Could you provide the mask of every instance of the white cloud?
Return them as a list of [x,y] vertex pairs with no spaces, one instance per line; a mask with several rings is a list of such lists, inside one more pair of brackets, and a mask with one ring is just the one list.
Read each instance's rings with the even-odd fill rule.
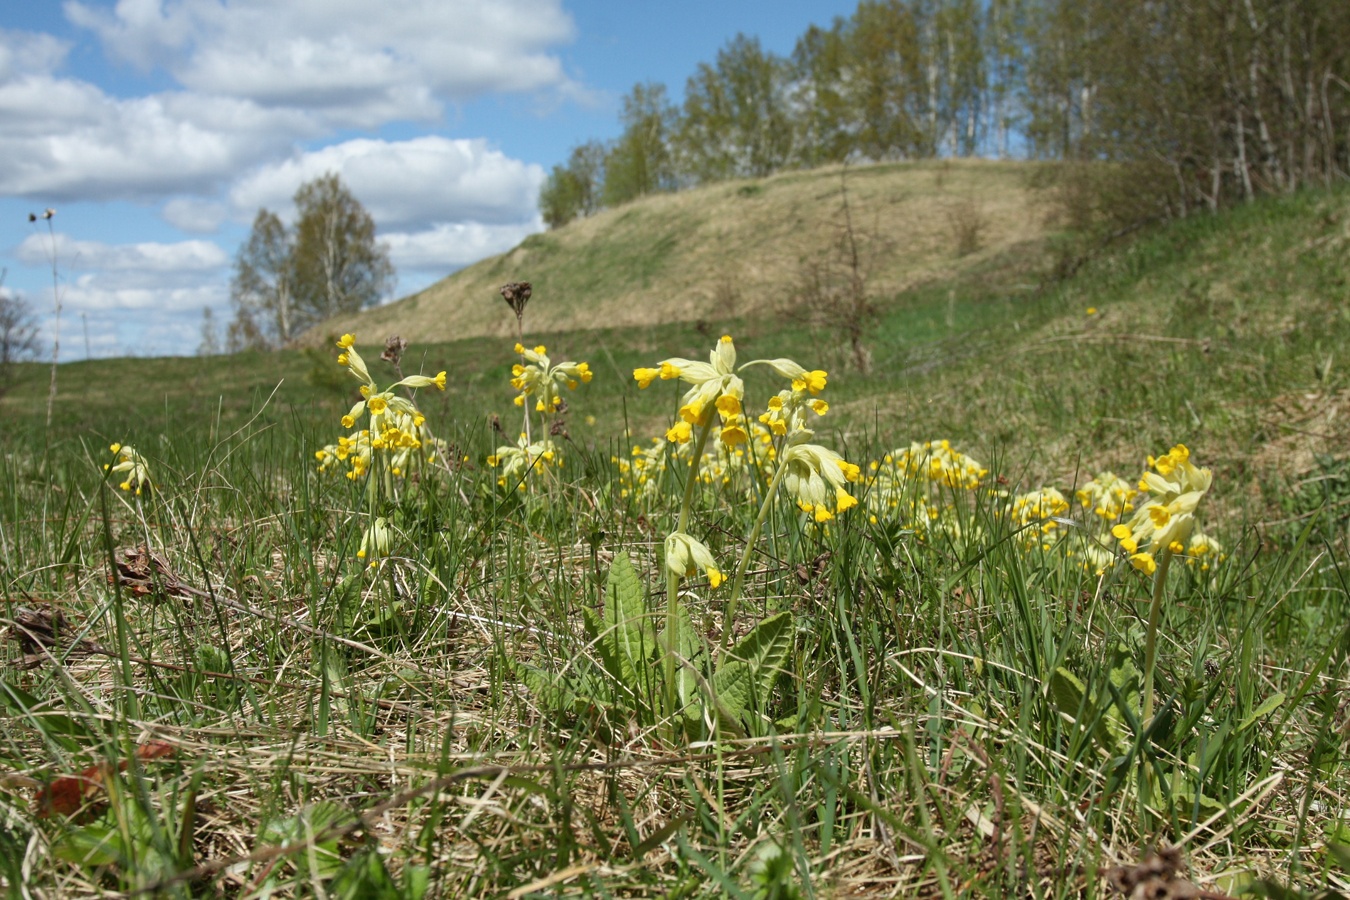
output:
[[456,140],[431,136],[396,142],[365,139],[353,140],[298,155],[281,163],[267,165],[240,180],[231,191],[231,200],[241,216],[248,217],[261,206],[289,216],[291,198],[302,182],[335,171],[381,227],[417,226],[445,222],[474,222],[492,225],[519,225],[537,218],[537,197],[546,175],[540,166],[522,162],[490,148],[485,140]]
[[[63,343],[74,348],[66,358],[82,355],[81,328],[91,329],[92,355],[130,354],[135,355],[193,352],[197,343],[184,344],[184,336],[198,326],[202,308],[209,306],[219,311],[228,305],[228,255],[217,244],[199,239],[170,243],[145,242],[121,245],[75,240],[58,232],[54,244],[62,277],[60,294],[63,311]],[[32,234],[21,243],[14,254],[21,263],[37,266],[48,265],[52,244],[46,234]],[[50,334],[54,321],[47,314],[43,330]]]
[[0,29],[0,83],[24,75],[49,74],[61,65],[69,50],[69,44],[47,34]]
[[443,101],[460,102],[491,92],[535,91],[551,87],[566,92],[576,89],[549,48],[573,39],[575,25],[558,0],[385,0],[377,5],[364,0],[186,0],[121,0],[113,11],[74,1],[64,7],[71,22],[96,32],[110,53],[141,67],[161,66],[192,91],[245,99],[269,106],[298,107],[321,113],[331,125],[370,127],[397,119],[433,119],[440,115]]
[[229,214],[224,204],[192,197],[177,197],[168,201],[161,210],[162,216],[168,223],[188,232],[209,234],[215,232]]
[[194,240],[171,243],[146,242],[122,245],[112,245],[94,241],[77,241],[62,233],[56,233],[53,239],[44,234],[32,234],[19,245],[16,255],[20,261],[30,265],[45,265],[49,263],[53,247],[60,264],[81,271],[139,272],[157,276],[176,273],[218,272],[230,259],[220,247],[210,241]]
[[464,266],[489,256],[509,250],[530,234],[543,230],[542,220],[529,223],[491,226],[475,223],[442,224],[428,230],[413,233],[397,232],[381,237],[389,246],[392,261],[400,268],[446,271]]
[[0,118],[7,124],[0,132],[0,193],[61,201],[158,198],[180,192],[199,193],[221,184],[239,170],[286,150],[298,136],[317,134],[315,124],[301,111],[268,110],[247,101],[170,93],[129,99],[113,98],[89,83],[43,75],[23,75],[0,82]]
[[81,311],[93,312],[98,311],[146,312],[154,314],[143,321],[152,322],[162,317],[175,314],[192,313],[199,315],[204,306],[222,307],[228,302],[228,290],[222,285],[200,285],[165,289],[159,286],[114,288],[100,285],[97,279],[67,287],[62,296],[63,310],[77,313]]

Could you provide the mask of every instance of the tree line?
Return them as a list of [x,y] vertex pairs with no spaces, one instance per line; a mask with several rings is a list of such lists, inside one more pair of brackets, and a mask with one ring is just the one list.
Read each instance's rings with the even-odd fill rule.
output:
[[1344,178],[1350,170],[1350,4],[1342,0],[863,0],[852,15],[806,29],[788,58],[765,51],[757,39],[739,34],[690,76],[678,107],[662,84],[638,83],[622,101],[618,139],[583,143],[553,169],[541,191],[540,210],[550,227],[650,193],[831,163],[983,155],[1112,165],[1075,167],[1092,182],[1082,198],[1086,216],[1129,223],[1216,209],[1229,202]]

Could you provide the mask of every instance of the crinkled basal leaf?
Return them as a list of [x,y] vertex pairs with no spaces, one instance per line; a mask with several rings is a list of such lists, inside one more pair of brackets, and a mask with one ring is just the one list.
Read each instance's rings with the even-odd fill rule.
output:
[[741,720],[752,705],[754,694],[754,680],[750,666],[741,660],[729,659],[715,672],[714,681],[717,701],[723,714],[735,720]]
[[788,612],[784,612],[765,620],[743,638],[731,652],[732,657],[745,660],[751,667],[755,683],[757,704],[760,710],[767,708],[775,681],[787,666],[792,647],[793,634],[792,617]]
[[731,650],[727,661],[720,666],[714,678],[718,696],[729,709],[733,709],[732,702],[723,698],[730,691],[741,702],[740,713],[753,708],[761,712],[766,708],[776,679],[785,666],[792,647],[792,618],[790,613],[783,612],[762,621]]
[[627,554],[621,552],[614,557],[607,579],[603,622],[606,634],[601,640],[608,640],[619,665],[618,675],[625,686],[634,690],[641,690],[650,675],[650,661],[656,646],[655,629],[647,614],[642,583]]

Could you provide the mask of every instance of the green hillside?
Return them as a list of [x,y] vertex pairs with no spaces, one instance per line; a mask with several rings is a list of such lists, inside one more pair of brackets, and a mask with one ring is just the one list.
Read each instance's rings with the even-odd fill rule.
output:
[[[644,325],[763,313],[790,305],[802,283],[803,265],[830,255],[843,227],[841,183],[846,185],[854,233],[868,239],[867,271],[873,292],[886,297],[913,285],[953,275],[1014,248],[1032,247],[1045,230],[1046,212],[1027,183],[1034,168],[1026,164],[971,161],[926,161],[825,169],[780,174],[763,180],[729,182],[677,193],[654,195],[527,239],[510,252],[481,261],[408,298],[350,317],[340,317],[313,331],[308,341],[351,330],[382,336],[396,333],[426,341],[514,333],[514,321],[503,315],[497,289],[507,281],[532,281],[536,292],[528,323],[537,332]],[[972,242],[963,248],[959,230],[973,230]]]

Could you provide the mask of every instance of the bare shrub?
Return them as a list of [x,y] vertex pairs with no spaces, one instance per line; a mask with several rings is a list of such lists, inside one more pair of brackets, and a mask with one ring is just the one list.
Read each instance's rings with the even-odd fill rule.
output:
[[888,248],[888,243],[876,228],[863,229],[856,226],[847,188],[847,169],[843,169],[840,179],[840,205],[835,220],[833,237],[821,251],[799,260],[797,276],[788,296],[791,314],[821,329],[834,331],[844,341],[853,367],[863,374],[871,370],[871,353],[864,340],[867,328],[877,316],[877,309],[868,287],[869,276],[877,259]]
[[954,249],[956,257],[963,257],[977,252],[981,246],[981,239],[988,223],[980,204],[973,196],[969,196],[948,206],[946,210],[947,219],[954,245]]
[[0,394],[4,393],[12,379],[14,363],[35,358],[38,352],[38,326],[30,307],[22,296],[3,287],[5,271],[0,270]]

